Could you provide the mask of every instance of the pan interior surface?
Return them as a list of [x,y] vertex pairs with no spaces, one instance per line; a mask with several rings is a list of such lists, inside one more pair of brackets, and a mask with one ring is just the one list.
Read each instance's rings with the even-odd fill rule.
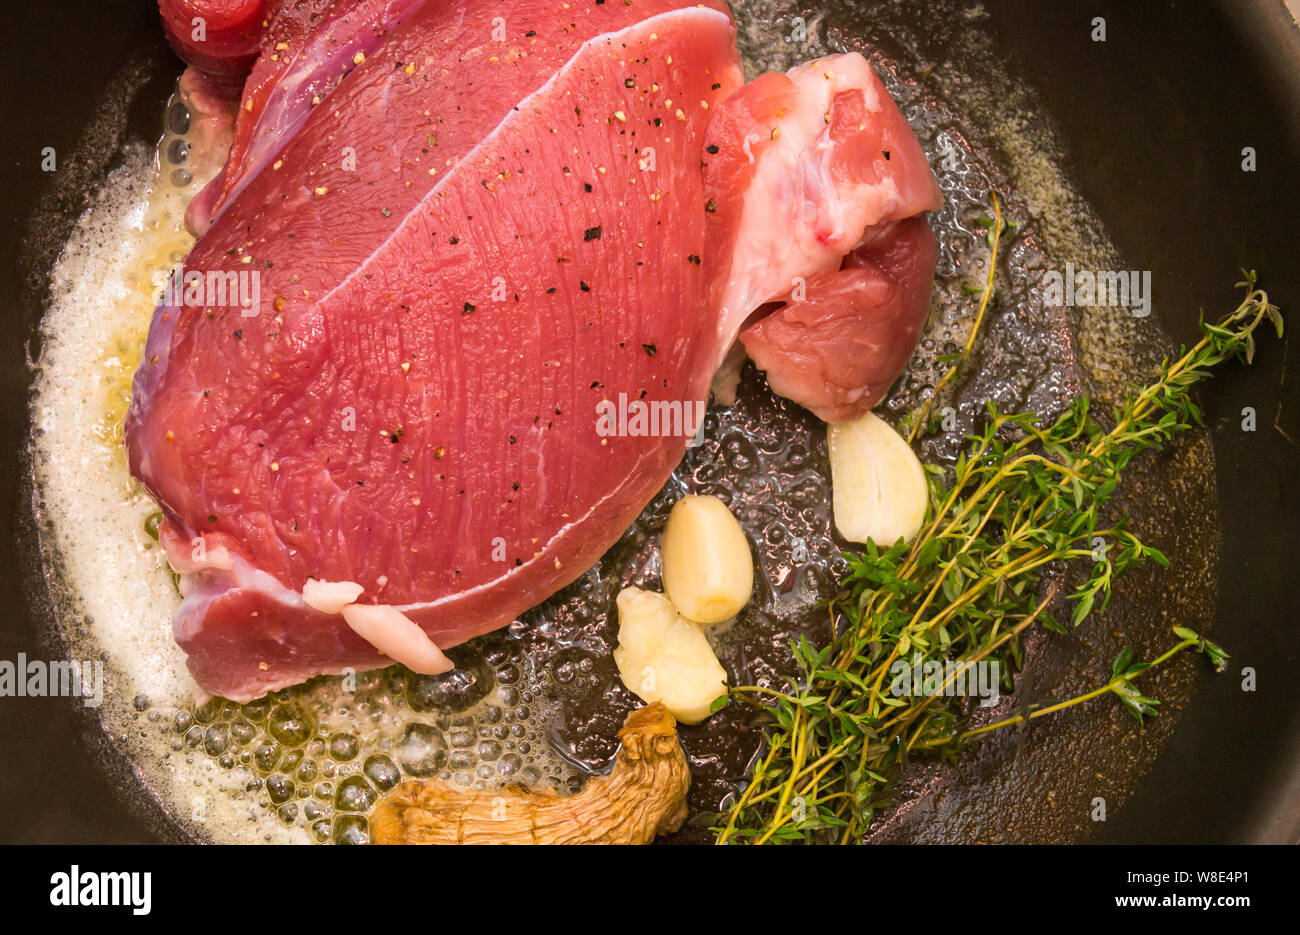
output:
[[[616,748],[615,731],[636,700],[621,686],[610,653],[616,637],[612,598],[625,584],[658,587],[657,534],[682,493],[714,493],[730,503],[756,548],[761,589],[742,617],[713,642],[734,683],[776,686],[793,674],[788,641],[801,633],[825,641],[829,626],[819,605],[834,594],[848,544],[832,532],[825,433],[815,418],[769,394],[760,374],[748,367],[737,405],[710,410],[703,446],[690,452],[666,488],[597,567],[511,628],[473,642],[453,656],[468,676],[449,686],[395,668],[345,680],[323,677],[249,706],[217,701],[198,708],[167,621],[177,599],[161,556],[144,527],[152,506],[125,473],[117,424],[149,308],[148,275],[180,259],[179,216],[185,195],[150,140],[116,144],[115,166],[75,225],[52,275],[32,403],[31,469],[45,593],[53,601],[60,642],[72,658],[106,658],[110,688],[98,713],[112,761],[126,764],[170,827],[197,841],[348,841],[368,806],[395,776],[435,776],[479,788],[518,780],[569,789],[608,765]],[[1111,241],[1110,227],[1080,193],[1048,107],[1012,74],[999,53],[989,15],[980,4],[936,2],[923,11],[897,4],[834,4],[815,15],[783,3],[738,4],[742,48],[750,75],[831,52],[861,50],[881,74],[917,131],[944,190],[945,207],[932,219],[942,247],[930,324],[910,368],[878,411],[896,421],[925,401],[969,329],[990,254],[986,226],[995,194],[1009,227],[998,263],[998,291],[974,369],[949,397],[957,428],[926,443],[924,460],[948,462],[990,399],[1002,409],[1055,414],[1078,392],[1114,404],[1129,381],[1145,381],[1176,343],[1160,325],[1166,310],[1159,292],[1150,317],[1111,307],[1058,308],[1044,301],[1042,274],[1059,269],[1124,270],[1150,262]],[[898,807],[881,814],[868,837],[882,841],[1077,841],[1095,832],[1092,804],[1099,795],[1117,810],[1157,761],[1205,669],[1188,659],[1163,672],[1147,687],[1164,701],[1161,717],[1140,728],[1118,706],[1105,701],[975,747],[956,767],[918,761],[905,779]],[[1121,646],[1148,657],[1164,647],[1170,624],[1212,629],[1220,563],[1219,509],[1209,432],[1194,432],[1164,455],[1139,461],[1124,488],[1135,531],[1170,556],[1172,569],[1135,568],[1106,612],[1066,638],[1036,635],[1025,644],[1025,669],[990,721],[1027,702],[1067,697],[1102,683]],[[690,806],[698,817],[726,806],[760,741],[744,712],[734,705],[682,736],[694,777]],[[680,833],[681,840],[707,839],[703,818]],[[150,103],[165,127],[164,98]],[[147,98],[158,84],[136,82]],[[809,558],[791,559],[797,541]]]

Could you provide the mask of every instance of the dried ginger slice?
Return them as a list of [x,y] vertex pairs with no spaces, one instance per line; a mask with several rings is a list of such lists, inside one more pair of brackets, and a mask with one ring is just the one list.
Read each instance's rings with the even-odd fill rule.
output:
[[688,763],[678,741],[675,720],[660,702],[630,712],[619,735],[622,745],[610,774],[591,778],[579,793],[564,797],[551,790],[530,790],[516,785],[497,790],[468,790],[435,780],[407,780],[378,803],[370,819],[371,841],[383,844],[646,844],[658,835],[678,830],[687,815],[686,795],[691,780]]

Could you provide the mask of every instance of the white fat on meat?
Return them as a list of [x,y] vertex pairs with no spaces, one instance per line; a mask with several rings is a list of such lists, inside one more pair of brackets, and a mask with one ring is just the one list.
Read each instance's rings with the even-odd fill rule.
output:
[[183,575],[192,575],[210,571],[231,571],[235,564],[228,550],[223,545],[209,544],[208,537],[198,536],[188,540],[165,527],[160,533],[160,538],[168,563],[176,573]]
[[794,279],[834,269],[862,238],[865,230],[898,210],[904,199],[891,176],[873,183],[836,176],[829,168],[837,145],[829,138],[825,118],[836,95],[847,90],[862,93],[869,114],[879,113],[884,105],[879,80],[861,54],[845,54],[804,64],[786,73],[798,90],[798,104],[778,118],[772,142],[758,159],[754,177],[746,193],[743,220],[723,301],[723,324],[737,329],[749,313],[763,303],[788,294]]
[[334,582],[314,579],[308,579],[302,589],[303,602],[314,609],[327,614],[340,614],[344,607],[355,602],[364,590],[363,586],[351,581]]
[[432,675],[449,672],[455,665],[416,623],[390,605],[350,604],[342,608],[341,613],[349,627],[383,654],[419,674]]

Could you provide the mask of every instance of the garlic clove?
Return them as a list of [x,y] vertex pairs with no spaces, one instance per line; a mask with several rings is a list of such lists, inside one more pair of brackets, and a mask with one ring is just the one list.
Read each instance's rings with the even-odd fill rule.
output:
[[618,596],[619,641],[613,655],[622,680],[629,690],[647,703],[662,702],[679,722],[696,725],[711,715],[713,702],[726,693],[726,674],[699,626],[682,617],[665,596],[635,588],[624,588]]
[[841,536],[855,542],[873,541],[880,547],[890,547],[900,538],[909,541],[917,535],[923,523],[928,502],[928,492],[924,469],[910,446],[888,423],[869,412],[853,422],[827,425],[832,479],[832,503],[835,525]]
[[754,567],[748,540],[735,517],[720,499],[710,496],[686,496],[674,505],[661,538],[661,574],[666,594],[679,613],[690,620],[704,624],[721,622],[737,614],[749,601],[753,593]]

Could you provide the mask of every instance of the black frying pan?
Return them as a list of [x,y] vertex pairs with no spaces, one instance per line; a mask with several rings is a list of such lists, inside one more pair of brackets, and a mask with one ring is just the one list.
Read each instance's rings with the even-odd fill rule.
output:
[[[1009,73],[1028,82],[1065,148],[1064,165],[1130,265],[1152,269],[1162,323],[1179,340],[1194,338],[1198,307],[1213,313],[1235,305],[1231,284],[1239,266],[1253,266],[1294,324],[1300,311],[1300,191],[1300,38],[1281,0],[1097,0],[1045,3],[1029,0],[985,0],[988,18],[971,24],[937,22],[924,2],[907,14],[928,42],[927,57],[942,65],[953,29],[985,29]],[[1167,712],[1174,727],[1161,750],[1141,755],[1142,738],[1127,727],[1117,755],[1141,765],[1119,785],[1129,800],[1101,825],[1057,820],[1038,806],[1041,790],[1013,740],[981,750],[967,771],[922,809],[883,824],[883,840],[1286,841],[1300,840],[1300,702],[1293,681],[1299,655],[1296,535],[1300,520],[1300,370],[1283,342],[1265,341],[1253,369],[1228,367],[1202,397],[1215,455],[1220,541],[1205,543],[1221,560],[1213,635],[1233,653],[1233,666],[1224,677],[1189,671],[1183,710]],[[11,10],[4,57],[5,171],[0,177],[6,256],[0,427],[0,486],[9,496],[0,555],[0,601],[9,610],[0,635],[0,659],[57,653],[36,558],[23,456],[33,334],[46,298],[46,275],[78,214],[127,139],[153,140],[179,65],[163,43],[153,5],[133,0],[68,0],[56,10],[29,4]],[[0,840],[11,842],[173,841],[178,834],[144,795],[83,708],[40,700],[0,698]],[[1060,718],[1024,742],[1038,750],[1066,749],[1115,713]],[[873,20],[869,5],[830,3],[825,27],[865,36]],[[1087,795],[1089,782],[1058,755],[1047,777],[1069,795]],[[1089,39],[1088,22],[1100,15],[1108,21],[1105,55]],[[60,156],[58,180],[40,171],[41,150],[50,145]],[[1249,664],[1258,671],[1258,691],[1243,694],[1236,671]],[[1240,411],[1247,405],[1259,411],[1260,431],[1240,432]],[[1243,145],[1259,153],[1256,173],[1238,170]],[[1127,611],[1139,624],[1144,607]]]

